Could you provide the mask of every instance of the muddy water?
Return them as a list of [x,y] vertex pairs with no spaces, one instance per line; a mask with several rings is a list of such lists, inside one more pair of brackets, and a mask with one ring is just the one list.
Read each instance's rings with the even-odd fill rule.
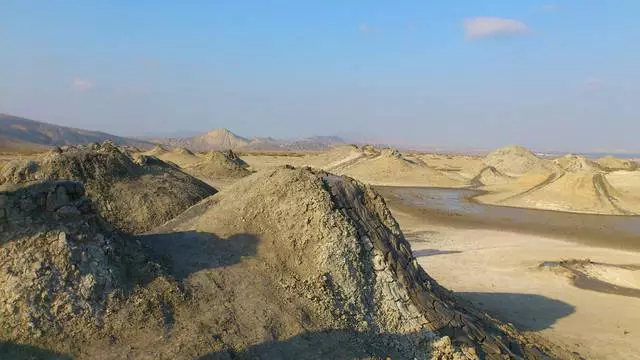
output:
[[418,215],[425,215],[425,221],[432,221],[462,227],[477,227],[518,231],[547,235],[558,236],[569,240],[597,246],[640,251],[640,216],[623,216],[582,214],[543,210],[508,207],[483,204],[474,201],[473,197],[481,193],[477,190],[416,187],[376,187],[392,208]]

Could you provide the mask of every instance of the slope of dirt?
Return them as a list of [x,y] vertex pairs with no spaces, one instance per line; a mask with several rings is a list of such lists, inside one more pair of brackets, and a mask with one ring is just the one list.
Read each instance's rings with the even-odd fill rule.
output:
[[151,149],[144,153],[143,154],[148,156],[152,156],[159,157],[168,152],[164,147],[160,145],[156,145]]
[[603,171],[599,164],[586,158],[582,156],[572,154],[568,154],[561,157],[553,160],[553,163],[563,170],[570,172],[596,172]]
[[[502,205],[584,213],[629,215],[634,214],[636,210],[629,207],[624,196],[611,185],[603,174],[594,172],[568,172],[566,173],[552,176],[525,191],[512,193],[504,191],[495,191],[491,194],[477,197],[480,201]],[[512,186],[516,188],[526,189],[528,186]]]
[[[69,181],[46,181],[16,187],[11,191],[0,191],[0,304],[0,344],[28,344],[55,349],[63,353],[80,353],[89,339],[106,338],[133,323],[160,321],[162,314],[155,310],[161,305],[157,299],[140,297],[135,289],[137,285],[151,282],[159,289],[170,292],[175,285],[166,286],[172,281],[161,277],[159,266],[146,255],[138,242],[126,240],[115,232],[112,227],[93,211],[91,202],[84,196],[84,188],[81,183]],[[8,353],[24,359],[68,358],[54,356],[23,345],[22,351]],[[127,322],[117,318],[107,319],[122,308],[127,297],[137,304],[136,312],[125,312]]]
[[617,171],[621,170],[628,171],[633,171],[638,169],[638,164],[634,160],[617,158],[612,156],[606,156],[597,160],[597,163],[603,168],[608,171]]
[[100,132],[61,126],[32,120],[15,116],[0,113],[0,147],[3,151],[12,150],[17,150],[22,151],[30,149],[40,149],[66,145],[77,145],[110,140],[120,145],[127,144],[146,148],[153,147],[152,143],[140,140],[122,137]]
[[337,162],[338,166],[333,166],[330,170],[339,174],[353,177],[366,183],[377,185],[402,186],[427,186],[450,187],[462,187],[470,184],[468,179],[455,172],[443,171],[432,168],[420,159],[409,159],[395,149],[384,149],[380,151],[367,151],[363,149],[364,155],[351,158],[345,158],[341,162]]
[[416,158],[422,160],[430,166],[439,170],[451,172],[456,172],[467,178],[473,178],[486,167],[482,157],[477,156],[454,154],[417,154],[407,157],[410,159]]
[[252,172],[248,169],[248,165],[232,151],[213,151],[208,153],[200,159],[200,161],[194,164],[184,166],[183,169],[190,174],[206,181],[210,181],[236,179],[250,175]]
[[510,183],[516,179],[500,173],[496,168],[491,166],[487,166],[480,171],[471,181],[472,184],[476,186],[497,185],[502,185]]
[[533,172],[556,171],[557,169],[553,164],[545,160],[539,158],[529,150],[519,146],[508,146],[496,150],[489,154],[484,161],[487,166],[492,166],[502,173],[511,176],[519,176],[529,172]]
[[241,148],[247,146],[250,142],[249,140],[239,136],[226,129],[216,129],[203,135],[183,138],[159,139],[162,143],[175,147],[182,147],[187,148],[193,151],[201,151],[224,150]]
[[[352,357],[433,358],[515,358],[517,353],[536,358],[540,353],[529,344],[517,345],[516,339],[503,334],[503,330],[512,331],[474,311],[459,306],[445,289],[441,288],[415,263],[409,246],[381,198],[369,188],[353,180],[307,169],[279,168],[248,177],[195,206],[142,240],[159,254],[171,259],[169,265],[174,276],[183,279],[200,293],[193,297],[197,312],[181,312],[175,323],[180,328],[196,323],[224,324],[226,330],[221,333],[216,326],[207,325],[208,331],[220,334],[217,342],[231,356],[241,354],[240,358],[251,358],[263,354],[286,358],[293,352],[302,358]],[[200,255],[212,236],[223,238],[215,254]],[[437,357],[438,346],[451,340],[456,353]],[[210,307],[211,303],[226,304],[226,307]],[[445,335],[450,337],[437,342],[431,340]],[[223,349],[214,354],[218,356],[226,353]],[[238,264],[228,265],[235,257]],[[237,258],[239,252],[247,257]]]
[[304,164],[306,165],[324,169],[328,171],[334,171],[339,168],[347,166],[351,163],[360,159],[366,156],[364,150],[354,145],[343,145],[334,147],[330,150],[309,156],[304,159]]
[[[571,358],[557,349],[531,343],[516,331],[463,304],[428,276],[413,258],[410,247],[385,204],[373,190],[353,180],[304,169],[281,168],[251,176],[195,206],[154,232],[125,241],[94,213],[78,182],[47,182],[2,192],[0,247],[2,253],[0,302],[1,342],[42,348],[39,353],[66,354],[79,359],[163,358],[178,359],[321,358],[514,359],[519,358],[546,359],[545,354]],[[140,243],[149,247],[164,265],[152,261]]]
[[458,187],[468,185],[468,180],[455,172],[442,171],[429,167],[422,159],[411,159],[394,149],[377,149],[371,146],[365,146],[361,148],[354,146],[340,146],[330,151],[307,158],[305,164],[343,175],[348,175],[366,183],[378,185],[415,186],[435,186]]
[[216,192],[211,186],[154,157],[140,155],[132,159],[111,143],[107,142],[101,145],[97,144],[65,150],[57,149],[35,160],[18,160],[10,162],[0,169],[0,185],[5,186],[39,180],[67,179],[84,182],[89,197],[94,201],[102,216],[126,232],[141,232],[163,223],[180,213],[190,206]]
[[189,150],[185,148],[180,147],[174,148],[169,151],[164,151],[161,147],[157,147],[150,151],[144,154],[157,157],[163,161],[172,163],[177,165],[181,167],[184,167],[195,164],[203,160],[201,158]]

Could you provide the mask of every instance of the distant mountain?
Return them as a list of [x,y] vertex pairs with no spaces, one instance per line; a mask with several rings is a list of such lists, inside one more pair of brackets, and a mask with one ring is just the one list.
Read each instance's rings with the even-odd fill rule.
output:
[[250,140],[237,135],[227,129],[216,129],[205,134],[191,137],[173,138],[168,138],[164,139],[160,138],[155,138],[152,140],[172,147],[181,147],[189,149],[193,151],[206,151],[217,150],[238,149],[247,146],[250,142]]
[[203,135],[190,137],[178,138],[153,138],[153,141],[174,147],[182,147],[194,151],[228,150],[226,149],[239,150],[252,150],[275,151],[298,150],[323,150],[333,145],[344,144],[344,140],[335,136],[317,136],[293,140],[282,140],[269,137],[258,137],[249,139],[235,134],[227,129],[217,129]]
[[74,145],[111,140],[115,143],[121,145],[127,145],[145,148],[153,146],[154,144],[141,140],[122,137],[102,132],[92,131],[56,125],[0,113],[0,150],[43,150],[47,148],[55,146]]

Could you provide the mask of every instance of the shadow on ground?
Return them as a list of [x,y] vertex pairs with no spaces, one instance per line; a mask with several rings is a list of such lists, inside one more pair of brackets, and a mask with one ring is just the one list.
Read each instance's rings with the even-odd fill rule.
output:
[[397,350],[400,348],[406,350],[415,348],[414,341],[410,338],[411,334],[407,335],[401,334],[384,334],[362,333],[351,331],[329,330],[324,332],[311,332],[300,334],[288,339],[279,341],[269,341],[254,345],[242,351],[235,351],[227,349],[202,356],[196,360],[262,359],[345,359],[368,358],[391,358],[396,359],[413,358],[410,352]]
[[431,230],[423,230],[419,231],[415,231],[409,232],[404,233],[406,239],[411,242],[429,242],[428,238],[436,236],[440,234],[440,232]]
[[141,235],[137,237],[144,245],[151,249],[152,253],[164,262],[168,266],[171,273],[177,280],[183,280],[192,274],[201,270],[218,268],[230,266],[240,262],[245,257],[256,255],[256,250],[259,239],[255,235],[247,234],[237,234],[225,239],[211,233],[190,231],[155,234]]
[[523,330],[534,331],[539,331],[550,328],[560,319],[569,315],[575,312],[575,307],[562,301],[535,294],[499,293],[469,292],[455,292],[456,297],[466,300],[472,303],[477,307],[486,311],[500,320],[507,323],[512,323]]
[[29,345],[0,342],[0,359],[23,360],[72,360],[73,358],[67,355]]
[[452,254],[462,253],[462,251],[447,250],[429,249],[423,249],[421,250],[412,251],[415,258],[424,257],[439,255],[443,255]]

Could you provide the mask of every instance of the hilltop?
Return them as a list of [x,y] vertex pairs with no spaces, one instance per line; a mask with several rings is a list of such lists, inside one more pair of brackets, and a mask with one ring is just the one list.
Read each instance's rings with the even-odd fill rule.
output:
[[180,147],[195,151],[201,152],[227,150],[264,151],[319,150],[325,150],[334,145],[341,144],[345,144],[344,140],[336,136],[317,136],[293,140],[282,140],[269,137],[256,137],[249,139],[236,134],[225,128],[216,129],[202,135],[190,137],[174,138],[154,138],[153,141],[159,143],[172,147]]
[[0,189],[9,189],[36,181],[61,180],[73,180],[82,182],[86,188],[87,195],[94,203],[101,215],[122,230],[128,232],[139,232],[146,231],[167,221],[204,198],[214,194],[216,189],[184,172],[177,167],[152,156],[140,155],[131,156],[111,143],[106,143],[87,146],[71,147],[67,149],[56,149],[40,156],[35,160],[13,160],[0,168]]
[[52,124],[0,113],[0,151],[15,151],[44,150],[57,146],[85,144],[110,140],[119,145],[126,145],[145,148],[153,146],[153,144],[146,141],[118,136],[102,132],[85,130]]

